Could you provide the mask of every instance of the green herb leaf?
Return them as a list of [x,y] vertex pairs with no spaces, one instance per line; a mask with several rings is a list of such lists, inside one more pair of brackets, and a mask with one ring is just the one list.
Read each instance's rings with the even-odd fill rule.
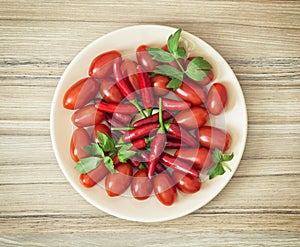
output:
[[113,138],[108,135],[105,134],[98,131],[98,139],[100,143],[99,144],[103,151],[106,152],[115,152],[116,150],[115,144]]
[[132,144],[130,143],[126,144],[124,144],[118,152],[117,154],[120,161],[121,162],[127,162],[127,160],[136,154],[136,152],[132,150],[129,149],[132,147]]
[[82,174],[84,174],[89,172],[93,170],[98,167],[102,159],[98,157],[89,157],[81,159],[80,159],[75,167],[75,169],[79,171]]
[[99,155],[103,157],[104,156],[104,152],[103,151],[97,143],[92,143],[91,145],[83,147],[83,150],[87,153],[91,155]]
[[209,71],[212,67],[208,62],[201,57],[197,57],[190,61],[189,63],[186,70],[186,75],[190,77],[191,79],[196,80],[202,80],[210,73]]
[[185,59],[187,58],[186,53],[186,51],[184,47],[179,47],[174,53],[175,58],[178,59],[176,58],[181,58]]
[[107,156],[105,156],[103,160],[106,167],[111,173],[116,173],[119,171],[115,170],[113,161],[111,157]]
[[177,79],[182,81],[183,79],[183,72],[180,71],[174,67],[169,65],[158,65],[157,68],[158,69],[153,71],[157,74],[160,74],[173,78]]
[[178,29],[174,34],[169,36],[167,44],[168,46],[169,51],[174,54],[177,50],[180,36],[182,31],[182,29]]
[[147,48],[146,50],[153,56],[152,58],[157,61],[162,62],[164,62],[168,63],[174,61],[175,59],[172,54],[169,53],[159,48]]
[[172,78],[168,83],[166,87],[169,88],[173,89],[174,91],[178,89],[182,85],[182,81],[175,78]]
[[213,154],[212,157],[214,164],[208,171],[207,174],[209,175],[209,179],[213,179],[215,177],[219,175],[223,175],[225,172],[225,168],[230,171],[231,171],[231,169],[226,162],[227,161],[229,161],[233,159],[234,155],[233,152],[231,155],[227,155],[223,154],[221,150],[217,149],[215,149]]
[[147,166],[143,163],[141,163],[138,168],[139,170],[146,169],[147,169]]
[[209,178],[209,179],[213,179],[215,177],[219,175],[223,175],[225,172],[225,170],[222,165],[218,164],[215,165],[211,168],[210,168],[208,172]]

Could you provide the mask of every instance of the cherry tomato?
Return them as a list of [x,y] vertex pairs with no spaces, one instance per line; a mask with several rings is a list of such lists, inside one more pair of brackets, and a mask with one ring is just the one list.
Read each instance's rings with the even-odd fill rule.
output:
[[75,112],[73,114],[71,118],[72,121],[75,126],[79,127],[83,127],[92,126],[100,123],[104,119],[105,115],[105,113],[101,111],[99,111],[95,108],[94,104],[90,104],[92,105],[87,105],[79,109]]
[[177,157],[193,162],[193,166],[197,169],[200,170],[203,168],[207,169],[210,168],[213,164],[212,155],[208,148],[201,147],[199,148],[183,148],[176,150],[175,155]]
[[178,96],[185,101],[189,102],[193,105],[199,105],[203,104],[206,100],[207,97],[205,92],[202,87],[194,83],[188,82],[183,82],[181,86],[173,92]]
[[170,89],[167,88],[167,84],[169,83],[170,79],[169,77],[162,75],[157,74],[151,78],[151,84],[154,90],[155,94],[159,96],[163,96],[167,94],[168,94]]
[[112,68],[114,60],[121,58],[121,53],[115,50],[112,50],[101,54],[94,58],[89,68],[89,75],[93,77],[101,79],[102,78],[109,76],[112,72]]
[[97,143],[99,142],[98,137],[98,131],[100,132],[108,135],[111,136],[111,131],[109,127],[107,125],[103,124],[99,124],[95,126],[93,132],[93,140],[96,144]]
[[76,162],[77,162],[82,158],[88,157],[89,156],[82,148],[91,144],[91,140],[89,135],[87,131],[83,128],[78,128],[73,132],[70,144],[70,152],[72,159]]
[[214,115],[218,115],[223,112],[227,104],[227,91],[224,85],[220,83],[214,83],[211,87],[208,93],[208,97],[206,105],[210,113]]
[[139,90],[140,88],[138,76],[137,71],[137,64],[135,61],[128,59],[124,59],[124,60],[121,65],[121,70],[123,75],[128,78],[128,79],[135,91]]
[[[211,70],[209,70],[209,73],[203,80],[199,81],[192,80],[191,78],[187,77],[186,80],[190,82],[196,82],[196,83],[201,85],[202,86],[208,85],[213,79],[214,77],[213,71]],[[190,61],[194,59],[196,57],[189,57],[186,62],[186,65],[185,65],[187,69],[187,67]]]
[[71,86],[66,92],[63,99],[63,106],[67,109],[68,109],[72,110],[77,109],[85,105],[96,96],[99,87],[97,81],[96,81],[92,78],[83,78]]
[[209,126],[204,126],[199,128],[198,137],[200,144],[205,147],[214,149],[217,148],[223,151],[227,150],[229,148],[231,141],[231,137],[229,133],[225,131],[215,127]]
[[207,111],[204,107],[198,106],[194,106],[189,109],[179,112],[175,117],[175,121],[181,126],[187,129],[190,129],[197,128],[204,125],[208,120],[209,115]]
[[167,206],[171,206],[175,201],[177,197],[177,192],[174,183],[168,174],[164,173],[159,173],[161,174],[156,175],[153,186],[155,194],[158,200],[163,204]]
[[172,177],[176,184],[176,187],[180,190],[185,193],[190,193],[188,194],[194,193],[200,190],[201,186],[201,182],[200,182],[199,178],[194,177],[188,174],[184,174],[178,171],[174,170],[172,174]]
[[99,90],[100,94],[105,101],[109,103],[120,103],[124,98],[123,94],[121,92],[117,86],[115,82],[112,78],[104,78],[100,83],[100,85]]
[[138,63],[143,66],[143,67],[146,71],[147,72],[153,72],[158,64],[158,62],[152,59],[152,55],[145,49],[150,47],[146,45],[140,45],[136,50],[136,55]]
[[99,166],[93,170],[85,174],[81,174],[80,177],[80,181],[84,186],[88,188],[92,187],[101,181],[108,173],[109,172],[103,162],[101,162]]
[[144,200],[150,197],[151,194],[153,189],[153,182],[152,180],[148,178],[148,173],[147,169],[143,169],[137,171],[134,176],[131,183],[131,192],[135,199],[140,200]]
[[120,163],[114,168],[119,172],[117,173],[111,173],[107,175],[105,182],[105,186],[107,194],[112,197],[118,196],[125,192],[126,190],[130,185],[132,178],[133,171],[131,166],[127,163]]

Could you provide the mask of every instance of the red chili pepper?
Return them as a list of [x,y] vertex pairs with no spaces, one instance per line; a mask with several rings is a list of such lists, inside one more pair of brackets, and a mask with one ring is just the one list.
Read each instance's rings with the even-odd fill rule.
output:
[[138,150],[142,149],[148,145],[148,142],[146,138],[141,138],[143,139],[139,139],[132,141],[132,148],[131,146],[130,150]]
[[177,124],[172,124],[168,123],[164,125],[167,132],[175,138],[181,140],[190,146],[199,146],[199,142],[187,131],[183,128],[178,126]]
[[122,94],[130,101],[134,100],[135,98],[134,90],[131,85],[125,78],[122,74],[121,69],[121,59],[118,59],[114,61],[113,66],[113,71],[115,79],[116,79],[116,83]]
[[138,156],[136,155],[135,155],[129,159],[128,160],[129,163],[134,167],[138,168],[140,166],[141,162]]
[[[159,120],[159,113],[155,113],[157,114],[154,114],[145,118],[141,119],[137,121],[133,124],[133,127],[140,127],[140,126],[152,123],[157,123]],[[163,111],[162,114],[162,116],[164,121],[170,119],[172,116],[172,114],[167,111]]]
[[132,116],[128,114],[123,114],[116,112],[115,112],[112,117],[121,122],[127,124],[131,122],[132,118]]
[[171,138],[170,137],[169,139],[167,134],[167,139],[166,148],[174,149],[178,149],[184,147],[188,147],[190,146],[180,140]]
[[[141,159],[142,157],[142,162],[148,162],[149,160],[150,152],[146,150],[142,151],[140,154]],[[166,169],[162,164],[158,162],[155,167],[155,169],[156,173],[160,173],[166,170]]]
[[[190,108],[191,107],[191,103],[183,101],[179,101],[170,99],[163,99],[162,102],[162,108],[165,110],[174,111],[185,110]],[[155,101],[156,105],[158,105],[158,100]]]
[[[110,127],[119,128],[125,128],[126,126],[117,120],[112,118],[112,117],[107,115],[106,118],[107,122],[112,126]],[[115,136],[116,132],[114,130],[112,133],[115,140],[117,141],[119,138],[116,134]],[[119,132],[123,134],[126,133],[126,130],[118,130]]]
[[160,128],[157,133],[154,137],[154,138],[151,143],[151,150],[149,158],[148,169],[148,175],[149,179],[151,179],[154,173],[156,165],[160,159],[160,156],[163,151],[165,147],[166,141],[166,134],[162,132],[160,132]]
[[184,161],[181,159],[164,152],[161,156],[160,159],[163,164],[172,168],[175,170],[177,170],[182,172],[185,174],[189,174],[194,177],[199,177],[199,175],[196,169],[194,168],[192,163],[187,161]]
[[98,110],[110,113],[114,113],[117,112],[123,114],[134,114],[138,111],[136,107],[130,104],[123,104],[107,103],[102,101],[97,103],[96,102],[95,106]]
[[134,129],[135,130],[130,130],[125,133],[122,137],[122,140],[125,142],[129,142],[137,139],[142,138],[149,135],[150,133],[156,129],[158,129],[160,125],[155,123],[153,124],[151,124],[144,126],[139,127]]
[[147,109],[151,109],[154,105],[154,99],[152,90],[151,83],[150,79],[148,75],[139,64],[137,67],[138,76],[140,85],[141,94],[144,106]]

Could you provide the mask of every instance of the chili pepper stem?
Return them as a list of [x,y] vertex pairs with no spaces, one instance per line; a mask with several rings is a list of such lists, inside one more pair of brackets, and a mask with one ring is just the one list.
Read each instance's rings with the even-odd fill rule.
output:
[[146,108],[147,115],[150,116],[152,115],[153,108],[148,108],[147,110]]
[[158,133],[165,133],[165,129],[163,120],[162,111],[162,98],[159,98],[159,121],[160,127],[158,131]]
[[115,127],[110,129],[114,131],[115,130],[132,130],[135,128],[131,127]]
[[139,105],[136,99],[132,100],[129,102],[136,107],[141,114],[145,117],[147,117],[143,110],[142,109]]

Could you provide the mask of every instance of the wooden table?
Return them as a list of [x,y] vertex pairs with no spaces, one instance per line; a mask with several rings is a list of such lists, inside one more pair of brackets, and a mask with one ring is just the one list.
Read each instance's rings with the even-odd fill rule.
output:
[[[150,246],[300,246],[300,223],[299,209],[300,203],[300,72],[300,1],[199,1],[195,0],[153,1],[140,0],[112,2],[91,0],[57,1],[38,1],[2,0],[0,4],[1,31],[0,108],[0,246]],[[247,144],[243,158],[237,171],[228,185],[216,198],[204,207],[185,217],[162,223],[140,223],[125,221],[103,213],[85,201],[69,184],[59,168],[51,146],[49,127],[50,106],[57,83],[66,67],[77,53],[96,38],[119,28],[138,24],[158,24],[181,27],[206,41],[221,53],[235,71],[243,90],[248,108],[249,124]]]

